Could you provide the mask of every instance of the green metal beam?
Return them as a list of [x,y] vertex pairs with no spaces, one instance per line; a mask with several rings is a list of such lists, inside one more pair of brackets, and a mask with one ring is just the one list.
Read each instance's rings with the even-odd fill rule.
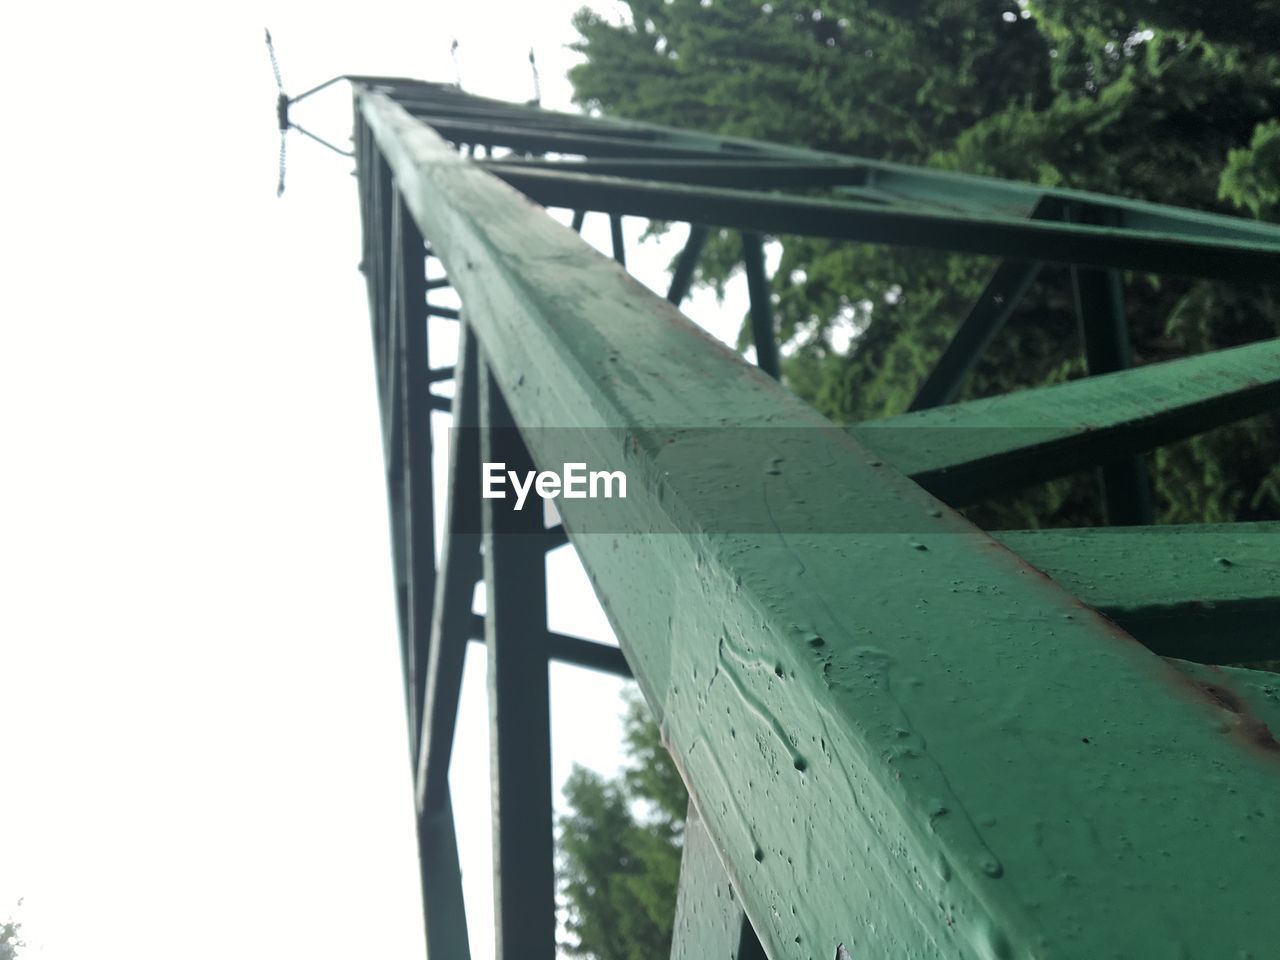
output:
[[[1073,293],[1087,372],[1091,376],[1116,372],[1132,367],[1132,350],[1124,299],[1123,277],[1120,271],[1072,266],[1071,271]],[[1107,523],[1114,525],[1136,525],[1154,523],[1151,483],[1145,463],[1139,456],[1103,464],[1096,471]],[[1102,226],[1118,226],[1119,216],[1112,211],[1090,211],[1072,207],[1067,210],[1068,220]]]
[[450,380],[454,379],[455,369],[453,366],[444,366],[446,367],[433,368],[428,372],[427,379],[429,383],[433,383]]
[[416,779],[417,807],[428,812],[447,794],[449,765],[454,737],[467,642],[472,630],[472,601],[475,584],[482,576],[480,490],[479,401],[477,345],[468,325],[464,324],[460,333],[449,466],[449,496],[440,567],[437,579],[424,692]]
[[[1280,659],[1280,633],[1274,625],[1280,617],[1280,573],[1264,559],[1280,547],[1280,525],[1273,523],[1236,524],[1059,530],[997,531],[990,535],[1046,574],[1082,602],[1108,616],[1154,653],[1210,663],[1228,663]],[[547,639],[551,658],[628,677],[630,673],[616,648],[553,634]],[[1162,570],[1161,579],[1133,576],[1134,570]],[[483,635],[483,619],[475,617],[472,639]]]
[[671,960],[767,960],[734,891],[721,861],[694,805],[690,804],[686,818],[672,943]]
[[[1085,604],[1108,616],[1154,653],[1210,663],[1228,663],[1280,659],[1280,632],[1273,626],[1280,614],[1280,573],[1264,559],[1280,547],[1280,523],[1237,524],[992,532],[992,537],[1013,550]],[[545,641],[548,658],[626,678],[632,675],[617,647],[549,631]],[[483,640],[483,616],[472,614],[471,640]],[[1159,581],[1131,575],[1133,570],[1159,570],[1167,572]]]
[[[564,520],[761,942],[770,955],[902,957],[1090,957],[1267,955],[1280,936],[1268,865],[1280,855],[1280,758],[1254,736],[1222,722],[1222,703],[940,504],[761,373],[747,366],[567,230],[465,160],[386,97],[365,93],[359,102],[420,226],[443,259],[537,463],[563,463],[568,441],[598,469],[624,469],[633,481],[625,501],[563,500]],[[858,532],[830,532],[830,517],[859,518]],[[620,533],[591,533],[604,522]]]
[[1183,673],[1198,691],[1222,707],[1222,721],[1234,728],[1238,735],[1253,740],[1262,749],[1272,751],[1280,748],[1272,735],[1273,731],[1280,730],[1280,684],[1275,672],[1242,668],[1209,666],[1191,662],[1172,660],[1172,664]]
[[[626,678],[631,678],[631,672],[619,648],[603,643],[553,631],[547,631],[539,638],[535,631],[529,630],[534,643],[539,645],[545,659]],[[472,614],[470,639],[475,642],[483,642],[485,637],[484,615]]]
[[1280,246],[1280,226],[1271,223],[1064,188],[1052,188],[954,171],[937,170],[788,145],[704,133],[631,120],[564,114],[475,96],[437,85],[420,84],[394,88],[408,111],[428,114],[437,109],[458,117],[493,120],[545,130],[571,129],[611,138],[640,138],[654,144],[669,144],[731,157],[734,153],[769,158],[842,164],[862,171],[866,183],[903,202],[939,204],[955,210],[1027,216],[1043,198],[1116,213],[1121,226],[1141,231],[1240,240]]
[[[375,352],[385,430],[387,473],[403,671],[411,753],[417,748],[429,653],[441,644],[427,645],[427,633],[433,621],[433,598],[436,588],[433,549],[434,527],[430,444],[429,406],[425,402],[430,367],[426,341],[424,244],[418,228],[393,189],[389,169],[376,151],[369,130],[359,121],[356,128],[357,162],[361,171],[361,209],[366,241],[364,260],[370,293]],[[416,805],[415,824],[419,853],[426,943],[431,957],[469,958],[469,945],[449,787],[446,780],[433,792],[431,806]]]
[[952,212],[918,208],[906,209],[862,202],[782,196],[748,191],[657,182],[506,166],[494,170],[504,180],[544,206],[580,206],[661,220],[678,220],[770,234],[816,236],[1005,257],[1012,259],[1069,263],[1194,277],[1273,282],[1280,276],[1280,245],[1154,233],[1070,223],[1049,223],[979,212]]
[[699,258],[709,235],[709,229],[698,225],[691,225],[689,237],[677,260],[667,294],[667,300],[678,307],[687,295],[691,286]]
[[1280,659],[1280,523],[1245,523],[1237,524],[998,532],[994,537],[1090,607],[1098,609],[1159,655],[1219,664]]
[[497,123],[477,123],[440,116],[422,116],[422,121],[428,124],[442,136],[458,142],[501,146],[520,151],[539,153],[589,154],[594,157],[614,157],[693,158],[718,156],[717,151],[709,147],[679,145],[605,133],[588,134]]
[[857,424],[848,429],[855,437],[939,497],[956,507],[1081,469],[1110,462],[1229,423],[1280,407],[1280,338],[1106,375]]
[[394,361],[402,329],[395,307],[394,291],[398,282],[399,254],[399,237],[394,235],[397,205],[389,167],[375,148],[367,152],[369,192],[364,212],[368,230],[374,239],[367,281],[374,303],[372,331],[375,354],[375,369],[382,426],[389,513],[390,537],[395,577],[396,608],[402,667],[404,677],[406,715],[411,709],[412,696],[409,681],[409,592],[403,482],[403,404],[399,396],[402,383],[398,366]]
[[[1007,261],[999,264],[976,302],[956,330],[948,344],[919,388],[909,406],[909,411],[916,411],[952,403],[958,395],[966,378],[1019,305],[1040,271],[1042,264],[1034,261]],[[1027,215],[1033,220],[1061,219],[1062,203],[1041,199]]]
[[[482,504],[487,614],[485,618],[490,724],[496,960],[555,960],[556,930],[548,664],[542,639],[546,631],[545,553],[538,535],[542,528],[541,510],[516,510],[511,500],[485,499]],[[533,469],[533,462],[518,433],[500,387],[482,361],[480,382],[482,462],[502,464],[523,474]]]
[[464,324],[460,336],[453,418],[459,429],[450,450],[449,500],[439,574],[436,578],[427,660],[423,668],[423,685],[416,743],[415,797],[428,957],[468,959],[470,954],[448,773],[460,693],[473,588],[480,575],[478,488],[479,484],[478,401],[476,346]]
[[625,244],[622,227],[622,217],[618,215],[610,215],[611,248],[613,259],[625,268],[626,263]]
[[420,873],[423,895],[427,956],[432,959],[469,960],[470,951],[453,814],[449,787],[446,782],[433,809],[419,812],[418,835]]
[[909,407],[909,411],[917,411],[952,403],[959,394],[965,380],[996,336],[1017,308],[1042,268],[1041,262],[1004,261],[997,267],[977,301],[963,320],[941,355],[917,391]]
[[374,237],[371,260],[366,263],[374,306],[372,313],[376,368],[380,393],[380,408],[383,427],[384,449],[389,468],[401,451],[401,445],[392,439],[396,431],[399,408],[394,399],[392,358],[395,330],[390,312],[393,256],[391,238],[392,211],[394,195],[390,169],[379,151],[371,149],[369,159],[370,194],[368,212],[369,233]]
[[865,180],[865,172],[860,168],[842,162],[723,158],[687,160],[659,159],[616,159],[560,160],[504,158],[498,160],[481,162],[481,166],[498,175],[503,171],[541,170],[726,187],[761,189],[789,187],[813,188],[839,186],[860,186]]
[[742,252],[749,294],[751,327],[758,367],[774,379],[780,379],[779,354],[772,307],[772,291],[766,271],[762,237],[757,233],[744,232],[741,237]]
[[400,482],[405,541],[404,561],[408,579],[407,662],[411,762],[416,765],[436,589],[435,530],[429,378],[430,369],[427,322],[425,311],[425,252],[423,238],[399,197],[393,211],[393,236],[399,261],[393,299],[402,341],[399,351],[403,432],[403,477]]

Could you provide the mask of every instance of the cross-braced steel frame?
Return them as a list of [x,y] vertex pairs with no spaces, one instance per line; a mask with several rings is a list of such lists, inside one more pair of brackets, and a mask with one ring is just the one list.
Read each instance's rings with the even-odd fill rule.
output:
[[[1141,451],[1280,406],[1280,344],[1276,340],[1131,370],[1120,272],[1140,271],[1248,282],[1280,280],[1280,228],[1218,215],[615,120],[557,114],[409,80],[357,78],[355,143],[386,457],[429,956],[469,956],[447,773],[467,641],[483,638],[488,656],[498,957],[549,958],[556,953],[547,661],[556,658],[637,679],[691,794],[673,949],[674,957],[1115,957],[1269,957],[1280,940],[1274,865],[1280,855],[1280,687],[1269,674],[1220,665],[1280,657],[1280,531],[1271,523],[1154,528]],[[781,387],[762,237],[782,233],[921,247],[1004,258],[905,415],[842,429],[832,425]],[[961,383],[1048,262],[1070,264],[1090,378],[980,401],[954,403]],[[545,529],[540,512],[480,498],[482,460],[520,470],[560,463],[572,442],[632,482],[605,529],[589,501],[559,501],[563,525]],[[1111,529],[983,533],[953,508],[1090,466],[1099,471]],[[739,232],[759,371],[704,336],[678,312],[710,230]],[[544,553],[568,540],[578,552],[621,643],[621,650],[547,630]],[[622,216],[691,223],[665,302],[626,275]],[[448,509],[435,558],[430,411],[452,413]],[[431,320],[461,324],[457,366],[432,368],[426,329]],[[589,210],[612,218],[613,261],[575,236]],[[450,285],[462,311],[431,304],[431,291]],[[546,215],[543,206],[575,210],[570,230]],[[487,615],[472,613],[473,589],[486,583]],[[450,401],[430,386],[453,380]]]

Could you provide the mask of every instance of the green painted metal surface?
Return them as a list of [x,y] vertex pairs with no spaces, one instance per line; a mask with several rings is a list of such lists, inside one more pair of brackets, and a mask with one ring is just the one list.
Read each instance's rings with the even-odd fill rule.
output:
[[[355,140],[365,242],[363,266],[369,281],[379,401],[382,415],[396,590],[411,758],[421,732],[433,729],[421,718],[433,670],[426,660],[438,660],[439,644],[427,644],[429,635],[436,632],[437,615],[433,607],[437,584],[432,542],[434,525],[427,380],[429,365],[425,310],[425,249],[419,230],[393,188],[389,169],[378,153],[366,127],[358,122]],[[470,954],[449,785],[445,780],[430,793],[430,804],[415,803],[415,827],[417,835],[426,943],[430,956],[466,959]]]
[[392,240],[397,243],[393,301],[399,340],[398,350],[402,435],[402,476],[395,479],[404,519],[404,563],[407,570],[407,653],[408,657],[410,745],[411,757],[417,757],[435,593],[434,496],[433,490],[429,384],[427,378],[430,365],[426,317],[425,250],[423,239],[401,200],[397,198],[392,217]]
[[695,807],[691,804],[686,817],[677,902],[673,929],[672,960],[767,960],[734,892],[723,865]]
[[[1259,748],[1271,751],[1280,748],[1273,736],[1274,731],[1280,730],[1280,677],[1270,671],[1214,666],[1172,659],[1171,664],[1185,675],[1200,693],[1207,696],[1221,707],[1220,723],[1235,736],[1254,741]],[[1242,842],[1248,839],[1242,835]]]
[[[1132,367],[1133,360],[1124,296],[1123,275],[1121,271],[1072,266],[1071,277],[1081,341],[1084,349],[1086,371],[1091,376],[1116,372]],[[1145,463],[1137,456],[1104,463],[1096,472],[1101,492],[1106,522],[1111,525],[1150,524],[1154,519],[1151,483]],[[1067,211],[1068,221],[1107,226],[1119,226],[1120,217],[1112,211],[1101,212],[1078,208],[1073,204]]]
[[[1269,867],[1280,851],[1280,768],[1273,743],[1237,719],[1230,675],[1212,692],[1136,643],[758,372],[749,368],[527,201],[463,160],[386,97],[366,93],[360,105],[422,231],[437,244],[507,402],[516,409],[536,461],[553,464],[566,452],[546,426],[575,426],[594,442],[598,467],[628,471],[634,492],[608,509],[630,532],[592,534],[600,506],[592,501],[565,502],[564,519],[754,926],[772,957],[897,957],[1027,957],[1266,956],[1280,936]],[[827,533],[831,515],[857,516],[858,532]],[[774,532],[741,534],[763,515]]]
[[742,234],[741,240],[744,265],[750,301],[750,316],[757,366],[774,379],[780,379],[779,357],[771,297],[772,293],[766,270],[762,236],[749,232]]
[[689,236],[676,264],[668,290],[667,298],[669,302],[679,306],[689,292],[698,261],[709,235],[709,229],[694,224],[690,230]]
[[1147,232],[1072,223],[1056,223],[987,213],[899,207],[861,201],[785,197],[735,189],[654,182],[559,171],[502,167],[495,172],[522,192],[545,205],[571,207],[577,202],[613,212],[662,220],[687,219],[705,225],[765,233],[807,235],[1031,260],[1087,264],[1091,266],[1187,276],[1250,281],[1273,281],[1280,272],[1280,249],[1274,243]]
[[[530,627],[527,634],[531,641],[540,645],[547,659],[605,673],[628,678],[632,675],[618,647],[607,644],[553,631],[546,631],[540,636]],[[472,614],[469,640],[483,642],[485,634],[485,616]]]
[[1218,664],[1280,659],[1280,523],[1235,524],[1002,532],[993,536],[1085,603],[1098,609],[1159,654]]
[[[715,135],[631,120],[563,114],[467,94],[449,86],[405,81],[390,81],[376,86],[394,95],[410,113],[421,118],[433,115],[501,122],[526,133],[571,129],[605,138],[683,147],[719,159],[756,159],[835,163],[859,172],[863,186],[875,186],[881,197],[961,211],[999,213],[1015,217],[1028,216],[1045,200],[1115,212],[1122,227],[1152,232],[1280,244],[1280,227],[1273,224],[1061,187],[1052,188],[953,171],[933,169],[737,137]],[[503,143],[502,138],[491,129],[479,131],[491,143]]]
[[447,783],[434,796],[434,808],[420,816],[418,827],[418,849],[423,898],[425,933],[428,956],[469,960],[470,948],[450,790]]
[[1000,263],[979,298],[956,330],[943,353],[918,390],[909,407],[909,411],[918,411],[954,402],[965,380],[984,352],[1020,304],[1024,296],[1041,271],[1040,262],[1012,261]]
[[450,447],[448,512],[442,554],[445,561],[437,587],[429,649],[422,726],[415,779],[418,809],[430,811],[435,799],[446,791],[467,642],[473,631],[471,610],[474,586],[482,576],[480,494],[479,397],[477,348],[468,330],[460,339],[453,411],[454,433]]
[[1273,340],[1106,375],[857,424],[849,429],[854,436],[939,497],[957,506],[1123,457],[1280,407],[1280,340]]
[[[547,606],[541,510],[515,510],[510,500],[485,499],[482,505],[486,599],[485,632],[489,697],[496,960],[555,960],[556,929],[548,666],[542,640],[546,631]],[[509,409],[488,368],[482,364],[480,381],[481,453],[484,462],[502,463],[523,473],[534,465],[516,430]]]

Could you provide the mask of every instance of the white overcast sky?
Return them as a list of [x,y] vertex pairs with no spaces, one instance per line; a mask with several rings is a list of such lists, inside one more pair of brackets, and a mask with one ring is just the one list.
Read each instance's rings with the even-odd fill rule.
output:
[[[274,89],[261,30],[271,26],[290,93],[342,72],[454,79],[449,43],[458,38],[466,89],[521,101],[530,95],[527,49],[537,49],[546,104],[568,108],[572,0],[363,3],[154,4],[11,3],[0,42],[7,106],[0,298],[0,398],[4,467],[0,520],[0,913],[23,920],[30,958],[420,957],[422,944],[379,432],[351,163],[292,135],[286,197],[275,199]],[[492,955],[483,660],[469,662],[452,777],[475,958]],[[557,790],[575,760],[609,773],[618,765],[618,681],[559,667],[552,671]],[[552,627],[603,638],[608,631],[571,556],[559,556],[553,566]],[[298,121],[345,145],[352,123],[345,84],[297,107]],[[690,311],[724,338],[735,333],[746,299],[738,287],[721,313],[704,293]],[[629,253],[632,269],[657,286],[679,236]],[[600,216],[587,232],[599,244],[608,228]]]

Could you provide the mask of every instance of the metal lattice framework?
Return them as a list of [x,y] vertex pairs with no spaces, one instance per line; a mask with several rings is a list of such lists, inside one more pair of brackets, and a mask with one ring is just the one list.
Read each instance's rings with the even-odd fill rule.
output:
[[[1280,687],[1273,675],[1220,665],[1280,656],[1280,555],[1276,524],[1152,528],[1149,486],[1137,453],[1280,405],[1280,341],[1271,341],[1136,369],[1130,367],[1121,270],[1243,281],[1280,280],[1280,228],[1223,216],[635,123],[558,114],[409,80],[357,78],[355,136],[368,282],[384,429],[429,954],[435,960],[469,956],[447,775],[466,643],[483,638],[488,656],[498,957],[549,958],[556,952],[547,660],[560,659],[636,678],[691,793],[673,951],[675,957],[1113,957],[1270,957],[1280,939],[1273,867],[1280,854]],[[840,429],[780,386],[762,236],[800,234],[1004,257],[906,415]],[[965,377],[1047,262],[1070,264],[1090,378],[986,400],[953,403]],[[953,511],[963,504],[1096,465],[1112,528],[984,534]],[[740,231],[759,371],[708,338],[678,312],[710,229]],[[558,501],[564,526],[545,529],[541,513],[480,496],[482,461],[522,470],[575,459],[626,472],[632,483],[625,502]],[[569,540],[580,556],[622,645],[620,650],[546,630],[545,552]],[[622,215],[692,223],[665,302],[626,275]],[[435,562],[430,411],[450,410],[454,424],[443,551]],[[462,323],[457,367],[432,368],[426,336],[430,317]],[[611,216],[614,262],[575,234],[588,210]],[[462,311],[432,305],[430,290],[455,289]],[[488,615],[472,613],[473,587],[485,581]],[[541,207],[575,210],[570,230]],[[452,379],[453,399],[435,396],[430,384]]]

